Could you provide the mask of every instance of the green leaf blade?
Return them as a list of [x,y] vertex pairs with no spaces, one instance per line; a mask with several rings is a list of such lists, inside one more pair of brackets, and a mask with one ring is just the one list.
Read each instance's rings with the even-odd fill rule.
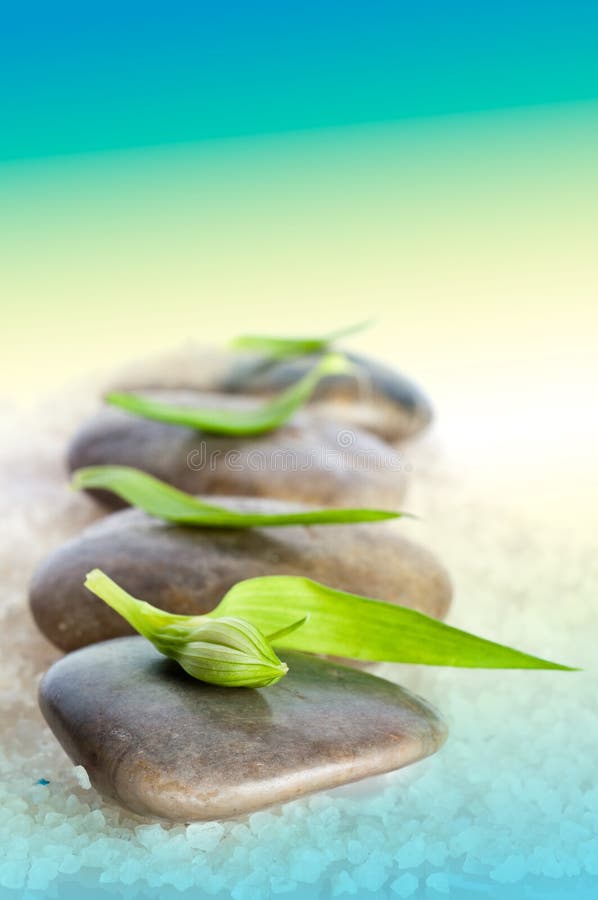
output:
[[292,576],[273,576],[246,580],[234,586],[210,615],[241,615],[269,634],[275,632],[303,616],[307,617],[301,628],[276,642],[277,646],[321,654],[326,654],[364,660],[473,668],[549,669],[567,671],[572,669],[462,631],[411,609],[335,590],[308,579]]
[[338,329],[319,337],[304,337],[292,338],[262,335],[242,335],[231,341],[231,347],[236,350],[246,350],[260,353],[280,359],[288,357],[317,353],[326,351],[334,341],[362,331],[371,326],[373,320],[369,319],[343,328]]
[[130,393],[110,392],[105,398],[106,402],[140,417],[175,425],[184,426],[209,433],[238,437],[256,436],[273,430],[281,426],[302,406],[308,401],[320,379],[327,375],[348,371],[351,365],[339,354],[328,354],[301,379],[271,399],[249,410],[240,409],[196,408],[180,406]]
[[327,348],[328,344],[325,338],[293,338],[272,337],[257,335],[244,335],[235,339],[231,344],[232,349],[259,353],[279,359],[300,355],[306,355],[321,352]]
[[236,512],[221,506],[207,503],[133,467],[104,465],[84,468],[74,472],[71,483],[74,489],[106,490],[114,493],[127,503],[163,520],[190,526],[221,528],[244,528],[274,526],[351,524],[361,522],[373,522],[408,517],[409,514],[396,511],[370,509],[332,508],[283,513]]

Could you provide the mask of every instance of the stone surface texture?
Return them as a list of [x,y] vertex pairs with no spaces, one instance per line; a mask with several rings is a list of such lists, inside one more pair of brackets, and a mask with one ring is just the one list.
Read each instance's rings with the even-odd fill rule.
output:
[[[415,526],[406,520],[344,525],[296,526],[243,529],[217,529],[184,527],[159,521],[138,510],[126,509],[100,520],[54,551],[36,570],[30,586],[30,605],[37,624],[48,639],[65,651],[132,632],[125,620],[82,586],[87,572],[98,566],[133,595],[174,613],[201,614],[211,610],[237,581],[256,576],[288,574],[305,576],[338,589],[408,606],[439,618],[445,616],[451,602],[451,584],[443,566],[430,551],[403,536]],[[306,508],[280,501],[219,497],[216,501],[232,509],[271,512]]]
[[[137,467],[190,493],[221,494],[271,497],[330,506],[382,506],[396,509],[403,501],[406,485],[406,464],[400,452],[369,432],[328,420],[303,409],[283,426],[265,435],[241,438],[208,434],[191,428],[171,425],[138,417],[115,408],[104,408],[75,434],[68,451],[69,471],[88,465],[117,464]],[[254,399],[186,391],[153,391],[143,394],[181,406],[245,408],[260,401]],[[123,505],[113,494],[97,494],[109,506]]]
[[[432,410],[429,400],[415,384],[400,372],[378,361],[354,353],[345,353],[355,368],[353,372],[325,376],[319,383],[310,400],[310,409],[325,419],[342,422],[366,429],[387,440],[401,440],[412,436],[423,430],[432,420]],[[320,356],[312,354],[285,360],[277,360],[261,356],[244,354],[231,362],[230,372],[215,381],[215,390],[244,394],[268,395],[284,389],[299,379],[316,364]]]
[[290,673],[275,685],[261,690],[220,688],[200,683],[186,675],[177,664],[164,658],[143,638],[133,637],[106,642],[70,654],[53,666],[41,682],[39,700],[45,719],[72,760],[86,769],[94,787],[137,814],[184,822],[235,816],[323,789],[403,767],[435,752],[445,739],[445,727],[428,704],[393,683],[343,666],[298,653],[284,653]]

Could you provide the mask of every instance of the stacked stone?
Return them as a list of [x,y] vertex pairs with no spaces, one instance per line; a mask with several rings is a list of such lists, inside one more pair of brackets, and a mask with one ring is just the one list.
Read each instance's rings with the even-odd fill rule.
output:
[[[140,637],[133,637],[126,622],[82,586],[86,572],[97,566],[130,593],[172,613],[201,614],[214,608],[229,588],[240,580],[263,575],[301,575],[339,589],[411,607],[442,618],[450,605],[451,589],[445,570],[429,551],[404,538],[394,522],[232,529],[189,528],[155,519],[137,509],[112,512],[55,552],[36,572],[30,589],[31,610],[40,629],[51,642],[70,654],[47,673],[40,688],[40,705],[48,723],[74,762],[85,766],[95,787],[134,812],[181,822],[237,815],[321,789],[398,768],[436,751],[445,738],[445,727],[428,704],[397,686],[365,672],[307,655],[288,653],[290,674],[273,686],[260,690],[217,688],[194,681]],[[309,404],[283,426],[259,437],[234,438],[148,420],[106,407],[75,435],[68,452],[69,469],[101,464],[133,466],[179,488],[239,511],[278,512],[326,506],[379,506],[398,508],[404,497],[407,480],[399,443],[423,429],[431,419],[430,405],[422,393],[400,374],[369,359],[352,356],[353,371],[322,378]],[[316,362],[313,355],[282,361],[247,355],[200,389],[150,385],[147,394],[179,405],[246,409],[291,384]],[[96,493],[94,499],[108,509],[118,504],[113,494]]]

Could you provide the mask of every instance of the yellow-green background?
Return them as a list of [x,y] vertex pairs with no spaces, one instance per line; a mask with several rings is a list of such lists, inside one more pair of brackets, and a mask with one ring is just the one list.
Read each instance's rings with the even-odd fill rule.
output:
[[359,346],[377,350],[426,381],[445,374],[445,367],[464,374],[492,361],[501,369],[524,360],[531,377],[536,359],[549,357],[564,378],[593,351],[597,287],[598,105],[583,103],[261,137],[236,138],[200,144],[10,162],[0,167],[5,388],[14,396],[31,396],[91,367],[105,366],[185,339],[222,340],[240,331],[318,332],[374,314],[380,325],[358,339]]
[[0,296],[2,303],[2,396],[18,403],[37,403],[75,377],[187,341],[224,341],[238,332],[318,333],[375,315],[379,324],[353,341],[355,347],[380,355],[411,374],[431,394],[445,438],[482,476],[525,488],[538,481],[535,503],[564,504],[573,490],[591,511],[588,483],[597,446],[595,412],[598,257],[598,18],[595,4],[543,2],[488,4],[327,3],[196,4],[104,3],[102,9],[66,2],[13,6],[0,31]]

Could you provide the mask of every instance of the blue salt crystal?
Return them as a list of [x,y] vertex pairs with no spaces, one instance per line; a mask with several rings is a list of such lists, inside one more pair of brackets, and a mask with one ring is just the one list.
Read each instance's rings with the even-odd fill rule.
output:
[[426,886],[439,893],[446,894],[450,894],[450,885],[448,875],[443,872],[430,874],[426,880]]
[[41,785],[47,785],[50,783],[49,780],[48,780],[44,778],[40,778],[36,783],[36,784]]
[[419,879],[411,873],[406,873],[391,883],[391,891],[402,898],[407,898],[412,896],[417,891],[419,884]]

